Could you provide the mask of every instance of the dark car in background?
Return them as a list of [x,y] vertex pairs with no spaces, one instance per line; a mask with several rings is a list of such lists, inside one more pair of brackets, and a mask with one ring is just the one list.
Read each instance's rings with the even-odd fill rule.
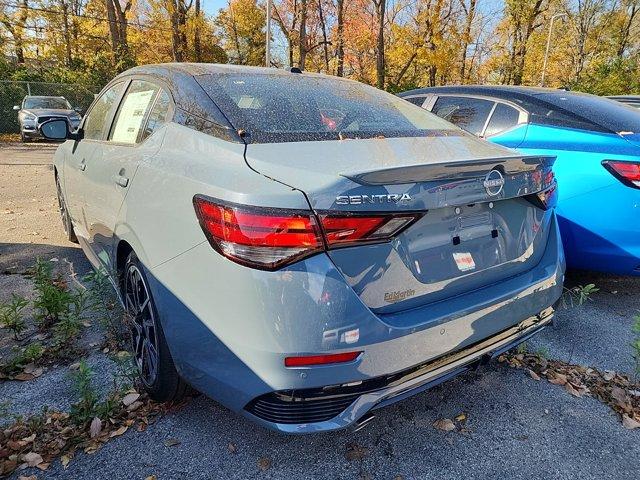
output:
[[13,107],[18,113],[18,120],[20,131],[21,141],[25,142],[31,139],[42,138],[38,128],[44,121],[61,118],[68,121],[72,130],[77,129],[82,118],[81,114],[75,109],[71,105],[64,97],[58,96],[25,96],[20,106],[17,105]]
[[610,96],[606,98],[608,98],[622,103],[629,106],[636,108],[640,108],[640,95],[619,95],[617,96]]
[[419,89],[402,93],[401,97],[490,142],[516,149],[522,154],[557,156],[554,168],[559,187],[557,213],[568,266],[576,269],[595,270],[625,275],[640,275],[640,111],[611,99],[583,93],[541,88],[505,86],[451,86]]

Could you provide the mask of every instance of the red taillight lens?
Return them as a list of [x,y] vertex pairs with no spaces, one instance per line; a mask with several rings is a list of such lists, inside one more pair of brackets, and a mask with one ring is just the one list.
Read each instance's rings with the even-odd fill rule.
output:
[[609,160],[602,161],[602,163],[605,168],[620,181],[626,185],[631,187],[640,189],[640,162],[617,161]]
[[290,357],[286,357],[284,361],[286,367],[297,367],[312,366],[351,362],[357,359],[362,352],[360,350],[355,352],[347,352],[335,354],[329,354],[305,356]]
[[194,201],[195,210],[202,228],[213,247],[229,259],[248,266],[269,270],[277,269],[286,264],[315,253],[323,248],[321,234],[314,216],[309,212],[305,211],[238,206],[224,203],[202,196],[195,196]]
[[211,245],[219,252],[231,260],[250,267],[272,271],[328,248],[336,248],[356,244],[386,242],[419,218],[423,214],[385,214],[357,215],[350,213],[323,213],[319,215],[321,226],[311,211],[243,206],[228,203],[200,195],[195,195],[194,200],[195,211],[201,226]]
[[370,243],[387,241],[407,227],[421,216],[421,214],[402,214],[358,215],[324,213],[320,215],[320,220],[328,248],[345,246],[357,243]]

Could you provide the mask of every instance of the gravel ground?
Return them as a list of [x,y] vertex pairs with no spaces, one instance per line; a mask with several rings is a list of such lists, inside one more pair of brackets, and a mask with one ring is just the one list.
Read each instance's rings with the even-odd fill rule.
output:
[[[302,437],[285,436],[262,429],[202,396],[163,418],[141,433],[131,430],[92,455],[78,454],[65,471],[57,460],[47,472],[25,471],[19,474],[36,474],[38,478],[83,479],[143,479],[152,474],[162,479],[263,478],[406,478],[527,478],[571,479],[576,478],[620,479],[637,478],[640,465],[640,432],[625,430],[609,408],[590,398],[574,398],[557,386],[530,378],[525,373],[494,362],[434,389],[377,412],[375,420],[360,432],[347,431]],[[79,250],[64,240],[57,215],[53,180],[49,166],[16,165],[27,162],[14,157],[11,165],[3,165],[0,152],[0,296],[8,295],[10,290],[28,290],[28,283],[21,274],[39,256],[70,261],[78,273],[90,268]],[[568,280],[574,284],[595,283],[601,290],[586,305],[557,314],[557,323],[529,342],[530,349],[545,349],[550,357],[605,369],[632,372],[630,340],[633,315],[640,311],[640,279],[571,273]],[[13,412],[36,413],[45,405],[67,409],[72,395],[66,366],[52,369],[39,378],[28,383],[6,382],[0,385],[0,400],[9,399]],[[444,433],[431,426],[438,418],[451,418],[463,412],[467,415],[466,431]],[[98,351],[88,359],[105,389],[113,366]],[[355,443],[364,449],[360,459],[347,459],[347,445]],[[262,472],[258,460],[269,459],[270,467]],[[178,439],[179,445],[165,447],[167,439]],[[236,444],[236,453],[229,452],[228,443]]]

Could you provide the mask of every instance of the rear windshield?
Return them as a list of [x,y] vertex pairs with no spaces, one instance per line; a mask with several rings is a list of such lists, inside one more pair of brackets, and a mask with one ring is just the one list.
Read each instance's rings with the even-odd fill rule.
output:
[[28,97],[30,98],[25,98],[23,108],[28,109],[71,109],[70,105],[66,99],[58,97]]
[[604,130],[616,133],[625,132],[640,133],[640,112],[636,109],[610,99],[581,93],[555,93],[539,95],[538,98],[556,107],[574,114],[581,118],[587,123],[592,123]]
[[199,76],[198,80],[235,128],[245,130],[248,142],[255,143],[331,140],[346,138],[405,137],[460,134],[456,127],[419,107],[395,96],[363,84],[322,77],[284,73],[267,74],[216,74]]

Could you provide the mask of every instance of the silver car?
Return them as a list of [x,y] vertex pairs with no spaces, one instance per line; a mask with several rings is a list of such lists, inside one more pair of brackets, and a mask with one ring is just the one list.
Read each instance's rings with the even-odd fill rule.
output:
[[46,121],[54,119],[63,119],[69,122],[71,129],[74,130],[78,127],[82,118],[81,114],[75,109],[71,105],[64,97],[56,96],[25,96],[21,104],[13,107],[14,110],[18,112],[18,119],[21,141],[25,142],[31,139],[40,138],[39,126]]
[[548,324],[562,289],[564,260],[555,214],[556,184],[552,170],[553,158],[521,155],[475,138],[432,114],[397,97],[353,81],[295,71],[202,64],[171,64],[137,67],[118,76],[98,95],[77,132],[69,131],[66,122],[53,120],[40,127],[48,138],[69,139],[55,153],[55,173],[63,222],[70,240],[78,240],[93,266],[107,269],[131,317],[132,347],[142,385],[155,400],[170,401],[184,394],[187,384],[261,424],[283,432],[302,433],[337,429],[368,421],[371,411],[431,387],[518,344]]

